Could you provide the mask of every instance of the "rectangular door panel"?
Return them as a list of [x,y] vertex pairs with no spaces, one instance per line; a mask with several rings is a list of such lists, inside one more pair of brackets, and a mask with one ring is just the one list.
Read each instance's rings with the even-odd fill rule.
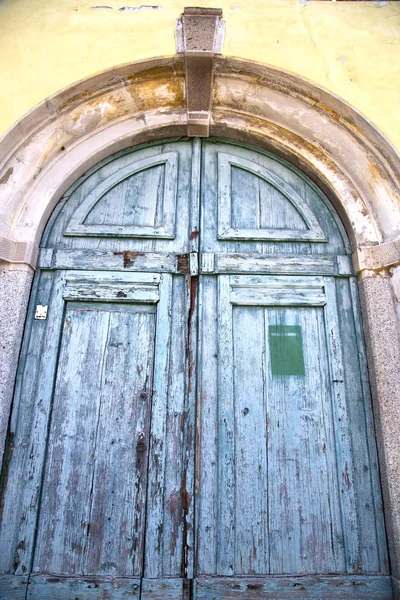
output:
[[[200,444],[199,487],[197,501],[197,575],[240,576],[266,574],[372,572],[388,569],[384,560],[379,564],[379,547],[381,543],[379,506],[374,511],[376,484],[365,479],[362,492],[356,494],[357,460],[363,451],[353,446],[352,430],[367,450],[367,435],[364,424],[353,424],[360,416],[361,406],[349,410],[348,406],[362,391],[361,382],[344,363],[344,356],[357,355],[356,334],[347,326],[346,342],[354,346],[344,351],[341,337],[344,324],[338,325],[335,282],[332,278],[314,277],[220,276],[201,277],[200,329],[202,333],[200,379]],[[368,519],[372,512],[378,524],[372,530]],[[368,402],[362,415],[363,423],[370,408]],[[366,516],[361,513],[366,505],[369,510]]]
[[266,343],[268,347],[266,368],[268,443],[268,505],[270,544],[270,573],[283,573],[341,572],[345,570],[342,524],[340,510],[340,498],[336,474],[335,438],[331,402],[331,395],[323,309],[307,307],[287,308],[270,307],[264,310]]
[[155,308],[141,305],[124,305],[112,307],[105,305],[84,305],[69,303],[67,307],[54,398],[46,470],[43,486],[34,571],[48,573],[76,573],[129,576],[141,574],[144,532],[147,466],[145,440],[149,437],[150,400],[143,397],[151,394],[153,370],[155,319]]

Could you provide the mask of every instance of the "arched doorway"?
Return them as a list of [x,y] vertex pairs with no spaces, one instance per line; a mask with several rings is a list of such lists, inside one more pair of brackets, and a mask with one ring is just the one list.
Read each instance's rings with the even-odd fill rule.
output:
[[39,271],[32,296],[12,420],[14,439],[4,494],[1,568],[10,587],[28,583],[29,598],[68,597],[198,598],[275,597],[286,597],[391,598],[373,424],[356,289],[345,231],[327,199],[301,172],[269,153],[216,140],[206,141],[183,139],[125,151],[104,161],[71,187],[57,207],[43,237]]

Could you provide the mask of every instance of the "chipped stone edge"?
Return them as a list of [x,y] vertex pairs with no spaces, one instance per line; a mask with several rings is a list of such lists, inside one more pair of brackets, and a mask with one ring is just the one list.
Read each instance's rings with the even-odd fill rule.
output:
[[361,278],[372,276],[390,277],[390,270],[400,265],[400,238],[393,241],[368,247],[362,247],[352,254],[354,268],[357,275]]

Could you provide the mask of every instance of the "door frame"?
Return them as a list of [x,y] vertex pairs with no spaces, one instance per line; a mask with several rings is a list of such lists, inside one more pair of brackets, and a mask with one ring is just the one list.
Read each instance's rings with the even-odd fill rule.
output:
[[[400,340],[393,283],[397,280],[400,261],[398,234],[400,227],[400,158],[391,144],[378,129],[347,103],[302,78],[265,65],[237,59],[217,58],[214,87],[219,92],[212,108],[213,120],[211,135],[247,143],[269,150],[291,162],[312,178],[328,196],[342,220],[352,245],[354,266],[358,277],[374,404],[383,491],[394,587],[400,598],[400,509],[400,491],[396,485],[400,477],[399,444],[400,415],[398,410],[400,383]],[[178,58],[154,59],[115,68],[73,85],[49,98],[20,120],[0,141],[1,176],[7,174],[8,184],[0,187],[0,208],[5,214],[0,227],[2,279],[0,298],[0,315],[6,317],[6,333],[10,343],[8,349],[1,349],[3,387],[1,391],[0,448],[4,444],[32,275],[37,263],[37,250],[45,224],[61,196],[83,173],[103,159],[125,148],[152,140],[185,135],[187,130],[184,94],[185,73]],[[72,126],[78,114],[90,116],[94,112],[102,116],[89,125]],[[143,101],[143,111],[127,104],[127,88]],[[159,94],[147,95],[149,80]],[[292,117],[299,109],[304,112],[301,120]],[[49,140],[53,140],[50,151],[43,151]],[[114,100],[118,96],[126,100],[118,104]],[[28,143],[31,150],[28,158],[25,148]]]

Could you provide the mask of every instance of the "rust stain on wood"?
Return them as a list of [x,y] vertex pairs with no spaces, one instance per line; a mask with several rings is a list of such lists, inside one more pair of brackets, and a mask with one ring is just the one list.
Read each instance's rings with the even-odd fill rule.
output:
[[179,254],[177,258],[177,269],[179,273],[185,274],[185,275],[189,273],[189,258],[188,254]]
[[122,255],[123,257],[124,268],[129,268],[133,266],[135,262],[136,259],[140,256],[144,256],[144,252],[124,251],[122,252],[114,252],[115,255]]
[[190,304],[188,318],[188,343],[187,350],[189,366],[189,389],[188,387],[189,394],[192,390],[192,382],[194,365],[192,344],[191,333],[192,320],[196,302],[197,287],[198,281],[198,276],[193,276],[189,278],[190,298]]
[[175,490],[170,494],[167,507],[172,519],[172,526],[171,537],[169,545],[171,553],[172,554],[176,553],[175,552],[180,525],[181,516],[182,512],[182,505],[181,494],[179,490]]
[[187,471],[186,466],[183,472],[182,486],[181,489],[181,501],[183,516],[182,548],[182,576],[187,579],[188,571],[188,546],[187,542],[188,534],[188,526],[187,517],[190,504],[190,495],[187,490]]

